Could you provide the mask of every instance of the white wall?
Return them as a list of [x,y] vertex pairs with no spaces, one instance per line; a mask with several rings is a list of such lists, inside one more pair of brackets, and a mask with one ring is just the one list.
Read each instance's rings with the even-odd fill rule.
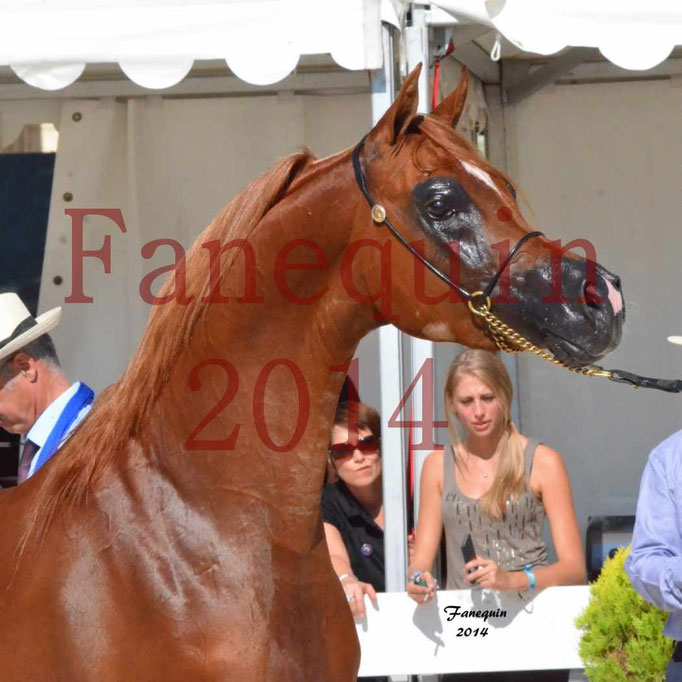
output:
[[[622,277],[627,319],[622,345],[602,364],[651,376],[682,377],[682,349],[666,342],[667,335],[682,333],[682,288],[680,212],[682,89],[678,80],[650,81],[553,86],[506,110],[509,171],[526,193],[536,219],[531,222],[551,238],[588,238],[594,243],[600,263]],[[670,433],[682,428],[682,397],[644,389],[635,390],[603,380],[578,377],[525,354],[519,360],[522,429],[563,453],[569,470],[583,538],[588,515],[634,514],[640,477],[649,450]]]
[[[146,322],[149,307],[141,301],[137,286],[144,275],[173,261],[170,247],[161,247],[150,261],[140,256],[140,247],[154,238],[173,238],[188,248],[220,208],[254,178],[278,160],[306,144],[321,157],[353,145],[371,126],[369,95],[295,95],[290,93],[261,97],[166,99],[156,96],[120,101],[112,99],[62,100],[51,114],[61,133],[55,171],[40,301],[40,311],[62,304],[65,322],[53,333],[64,366],[71,375],[88,381],[98,390],[120,378]],[[107,218],[86,218],[85,249],[100,249],[106,235],[111,235],[111,274],[106,274],[98,259],[85,259],[84,292],[95,299],[94,303],[63,303],[71,291],[71,220],[63,213],[66,208],[121,208],[128,231],[124,236]],[[13,111],[7,103],[0,103],[0,114]],[[72,193],[73,201],[64,201],[64,192]],[[61,285],[54,282],[55,276],[63,277]]]

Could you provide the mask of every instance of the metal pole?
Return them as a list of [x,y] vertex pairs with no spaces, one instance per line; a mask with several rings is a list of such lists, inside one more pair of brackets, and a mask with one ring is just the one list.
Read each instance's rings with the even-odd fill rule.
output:
[[[429,70],[430,62],[429,29],[427,19],[428,10],[424,7],[412,4],[412,21],[405,31],[407,64],[409,72],[422,62],[422,69],[419,81],[419,113],[429,114],[431,101]],[[411,380],[417,375],[427,360],[431,359],[435,378],[434,343],[431,341],[410,337]],[[430,414],[436,415],[435,392],[435,379],[430,385],[425,383],[411,394],[413,420],[418,421],[424,418],[424,400],[431,402]],[[414,453],[414,465],[413,469],[415,485],[413,505],[415,528],[418,519],[420,495],[420,481],[422,468],[429,451],[417,449]],[[413,443],[424,443],[424,429],[413,428]],[[418,676],[420,682],[435,682],[437,676]],[[424,376],[422,382],[427,381]]]
[[[401,334],[396,327],[389,325],[380,328],[379,335],[381,393],[383,492],[385,526],[384,541],[386,584],[387,591],[402,591],[406,583],[407,556],[406,537],[406,509],[405,450],[403,429],[389,428],[388,421],[400,402],[403,393],[402,384],[402,370]],[[394,100],[395,69],[392,28],[384,24],[382,30],[384,62],[382,69],[371,72],[371,100],[373,124],[376,124]]]
[[[419,112],[425,114],[430,111],[429,65],[430,60],[429,39],[429,31],[427,23],[427,11],[426,7],[412,5],[412,24],[405,29],[408,72],[422,62],[422,70],[419,81]],[[410,337],[411,379],[415,377],[428,359],[434,359],[434,345],[432,341]],[[430,393],[421,390],[421,386],[410,395],[414,421],[422,420],[424,415],[423,397],[432,404],[435,415],[434,387],[432,384]],[[414,513],[415,525],[418,517],[419,501],[419,484],[423,463],[429,452],[417,449],[414,453],[414,472],[415,480]],[[416,427],[413,431],[413,442],[420,443],[424,441],[423,429]]]

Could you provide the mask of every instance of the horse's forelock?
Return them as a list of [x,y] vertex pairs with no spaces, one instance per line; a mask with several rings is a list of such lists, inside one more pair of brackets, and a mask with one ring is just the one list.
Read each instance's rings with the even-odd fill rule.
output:
[[427,141],[431,143],[438,151],[450,158],[454,158],[460,161],[464,161],[478,168],[492,178],[496,184],[499,191],[504,192],[507,185],[515,187],[514,183],[502,172],[487,162],[481,155],[472,142],[457,132],[450,126],[441,120],[433,117],[425,116],[419,127],[419,131],[423,137],[418,146]]

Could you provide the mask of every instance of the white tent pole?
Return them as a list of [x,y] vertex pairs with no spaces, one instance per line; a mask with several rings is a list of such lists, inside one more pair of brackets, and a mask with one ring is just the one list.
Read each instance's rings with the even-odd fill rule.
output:
[[407,26],[405,30],[406,52],[408,71],[412,70],[421,62],[423,66],[419,81],[419,111],[427,114],[430,110],[429,63],[430,56],[429,51],[429,32],[427,22],[427,15],[428,11],[425,7],[413,5],[411,25]]
[[[406,525],[406,495],[404,434],[402,429],[390,428],[387,423],[400,402],[402,395],[402,371],[401,334],[395,326],[387,325],[379,329],[379,347],[380,355],[383,487],[385,528],[384,543],[385,553],[386,591],[398,591],[404,589],[406,582],[407,554],[405,529]],[[371,72],[371,99],[373,124],[377,123],[393,101],[395,93],[394,83],[395,73],[392,28],[384,24],[382,30],[384,60],[382,69]]]
[[[408,70],[410,71],[422,62],[422,70],[419,81],[419,111],[427,114],[430,110],[429,65],[430,61],[429,40],[429,31],[427,21],[427,8],[413,5],[411,26],[406,27],[406,51]],[[428,359],[434,360],[434,345],[432,341],[410,337],[411,379],[415,377]],[[428,392],[422,382],[410,395],[414,421],[422,420],[424,413],[423,397],[432,404],[435,415],[434,390],[434,380]],[[419,505],[419,481],[424,460],[429,452],[425,450],[415,450],[414,456],[415,493],[414,498],[414,517],[416,525]],[[423,443],[425,434],[421,428],[414,428],[413,433],[413,443]]]
[[[422,62],[422,69],[419,81],[419,112],[425,114],[430,112],[430,68],[429,30],[427,19],[428,10],[424,7],[412,4],[412,24],[405,29],[407,66],[409,72]],[[411,380],[416,376],[428,360],[433,362],[432,368],[435,373],[434,346],[432,341],[410,337],[410,346]],[[424,418],[424,399],[431,402],[431,414],[435,414],[434,392],[435,388],[435,379],[429,386],[424,375],[422,381],[411,394],[412,416],[416,422]],[[416,527],[418,517],[420,493],[419,484],[424,461],[429,450],[414,450],[414,457],[414,522]],[[413,443],[424,443],[424,436],[429,432],[415,427],[412,432]],[[420,682],[435,682],[437,676],[419,676]]]

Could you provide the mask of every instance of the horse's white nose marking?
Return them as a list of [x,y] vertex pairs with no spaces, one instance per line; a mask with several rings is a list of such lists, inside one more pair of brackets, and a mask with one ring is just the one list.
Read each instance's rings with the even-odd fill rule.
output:
[[608,299],[611,304],[613,311],[616,316],[623,308],[623,297],[607,279],[605,279],[608,295]]

